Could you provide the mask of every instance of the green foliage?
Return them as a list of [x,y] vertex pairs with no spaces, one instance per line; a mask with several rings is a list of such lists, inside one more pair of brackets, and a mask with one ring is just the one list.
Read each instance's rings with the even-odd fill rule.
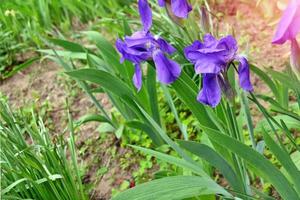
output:
[[[25,118],[22,113],[13,113],[5,103],[1,100],[0,105],[1,114],[0,123],[0,132],[1,148],[0,152],[1,160],[1,198],[4,199],[55,199],[86,199],[86,195],[82,189],[81,178],[77,166],[76,156],[74,150],[74,140],[69,140],[69,148],[63,139],[58,137],[54,141],[50,138],[51,136],[41,120],[36,118],[33,112],[30,121]],[[70,163],[67,158],[67,152],[68,152],[74,162]]]
[[[210,199],[222,194],[224,199],[231,199],[235,198],[250,199],[257,198],[270,199],[269,193],[257,189],[253,183],[257,182],[267,189],[274,187],[281,197],[285,199],[299,199],[300,194],[299,185],[300,176],[296,164],[299,160],[292,158],[291,153],[300,151],[292,129],[299,130],[300,85],[298,80],[292,75],[271,70],[265,72],[254,66],[251,67],[253,72],[257,74],[269,87],[273,94],[269,96],[265,95],[246,94],[238,90],[233,68],[229,73],[229,80],[238,95],[231,103],[225,97],[215,109],[200,104],[196,99],[202,77],[193,74],[192,67],[185,59],[182,51],[185,46],[195,39],[201,38],[202,34],[195,22],[195,16],[191,16],[186,23],[186,27],[179,27],[164,15],[154,12],[155,17],[153,31],[164,36],[167,40],[172,42],[179,51],[173,58],[183,66],[181,77],[168,87],[156,83],[153,62],[149,61],[143,66],[146,74],[143,78],[143,87],[138,94],[132,83],[133,65],[127,61],[120,65],[118,54],[107,38],[97,32],[91,31],[82,33],[95,45],[88,48],[81,45],[63,40],[51,41],[64,50],[56,50],[48,49],[40,51],[63,66],[67,75],[77,80],[79,84],[90,97],[99,110],[97,114],[82,120],[82,122],[99,121],[109,124],[105,129],[113,131],[118,139],[126,138],[123,142],[129,142],[155,150],[134,146],[134,148],[182,169],[181,171],[171,170],[163,170],[157,174],[156,179],[137,186],[116,196],[115,199],[151,199],[190,198]],[[97,92],[106,93],[118,114],[108,114],[94,96]],[[254,126],[251,106],[256,106],[264,118],[258,125]],[[266,109],[258,100],[263,100],[271,104],[271,109]],[[124,34],[131,32],[126,20],[123,24]],[[140,139],[136,139],[131,135],[137,130],[143,134]],[[289,94],[297,97],[292,108],[289,98]],[[147,168],[150,164],[149,160],[140,163],[143,169]],[[291,149],[287,151],[287,147],[282,138],[292,145]],[[214,179],[220,182],[227,181],[226,186],[217,184]],[[152,140],[155,145],[149,145],[148,138]],[[163,151],[164,148],[173,149],[170,151]],[[188,27],[196,28],[188,32]],[[123,188],[128,187],[128,183],[124,183]],[[183,137],[186,141],[177,141]],[[191,142],[187,140],[197,140],[197,142]],[[175,123],[177,128],[173,128]]]

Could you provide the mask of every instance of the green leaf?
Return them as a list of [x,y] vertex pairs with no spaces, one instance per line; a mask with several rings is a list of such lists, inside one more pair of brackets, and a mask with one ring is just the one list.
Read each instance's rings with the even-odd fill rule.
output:
[[266,131],[263,131],[263,136],[265,141],[267,145],[274,154],[279,161],[286,170],[290,176],[291,180],[293,180],[296,190],[300,197],[300,172],[297,168],[295,164],[292,160],[289,155],[285,150],[281,149],[279,145],[270,137]]
[[220,132],[210,128],[201,126],[210,139],[225,147],[240,157],[244,159],[245,162],[252,166],[261,177],[269,181],[276,189],[282,197],[283,199],[287,199],[300,200],[299,195],[295,191],[292,186],[283,174],[268,160],[263,156],[256,151],[244,144]]
[[118,129],[116,130],[115,134],[118,139],[120,139],[123,134],[124,129],[124,125],[120,125]]
[[151,111],[152,116],[156,122],[160,125],[161,125],[160,118],[159,106],[157,97],[156,74],[154,67],[150,66],[148,66],[147,82],[147,88],[149,99]]
[[107,41],[105,37],[103,37],[100,33],[93,31],[87,31],[82,33],[86,34],[91,41],[95,42],[96,46],[97,46],[101,53],[102,58],[104,59],[108,66],[112,67],[114,69],[114,73],[120,74],[122,77],[128,79],[126,71],[123,65],[121,63],[120,65],[119,59],[115,59],[118,58],[119,58],[119,56],[117,52],[113,46],[112,47],[111,42]]
[[174,103],[171,95],[168,89],[165,85],[161,84],[161,87],[162,89],[168,104],[175,118],[180,130],[181,131],[183,135],[185,140],[188,140],[187,128],[186,125],[184,125],[181,121],[179,117]]
[[93,114],[90,114],[86,115],[82,117],[77,121],[75,122],[76,126],[81,126],[83,124],[94,121],[101,122],[111,123],[111,121],[110,121],[105,117],[101,115]]
[[173,156],[149,149],[148,149],[141,147],[132,145],[128,145],[146,154],[152,155],[153,156],[161,160],[175,165],[180,167],[188,169],[197,174],[204,177],[209,178],[209,177],[206,173],[201,167],[202,166],[191,163],[179,158],[177,158]]
[[160,136],[154,131],[152,129],[150,126],[139,121],[130,121],[125,124],[129,127],[140,130],[146,133],[157,146],[159,146],[163,144],[164,144],[164,142]]
[[[294,128],[295,129],[300,130],[300,125],[299,120],[296,120],[295,118],[285,115],[278,115],[274,117],[273,117],[276,122],[278,122],[279,125],[281,120],[285,122],[285,123],[289,130],[290,129]],[[262,119],[264,120],[259,121],[257,125],[256,126],[256,131],[258,131],[262,132],[264,127],[265,129],[266,127],[266,131],[270,131],[271,129],[266,119]],[[275,126],[276,131],[277,130],[280,130],[281,128],[277,126]]]
[[152,199],[158,200],[181,199],[194,197],[203,195],[214,194],[218,194],[223,195],[227,197],[231,197],[231,195],[221,187],[216,187],[214,182],[209,179],[203,177],[191,176],[176,176],[170,177],[163,178],[139,185],[133,188],[121,193],[112,199],[113,200],[154,200]]
[[203,125],[209,127],[215,128],[216,126],[210,118],[210,116],[203,105],[197,101],[197,88],[194,82],[186,75],[184,71],[181,74],[180,78],[177,79],[172,85],[172,86],[181,100],[185,103],[192,112],[202,126]]
[[292,89],[297,92],[300,92],[300,81],[298,81],[292,78],[291,77],[290,75],[279,72],[269,69],[268,71],[274,79],[278,80],[280,83],[284,83],[284,85]]
[[4,79],[5,79],[10,77],[14,75],[20,71],[30,66],[36,61],[40,58],[39,57],[36,57],[32,58],[21,64],[13,67],[13,70],[8,73],[3,75],[3,77],[0,76],[0,81],[2,77]]
[[275,96],[277,100],[281,99],[279,98],[279,94],[277,90],[277,88],[275,84],[271,78],[263,71],[257,67],[253,65],[250,65],[250,67],[251,71],[252,71],[262,79],[269,87]]
[[93,69],[81,69],[77,70],[71,71],[65,73],[77,79],[84,81],[90,81],[90,82],[98,84],[105,88],[109,91],[121,97],[127,96],[132,98],[135,99],[134,95],[130,89],[123,81],[107,72],[101,70]]
[[223,157],[222,157],[211,148],[209,146],[202,144],[194,142],[188,141],[178,141],[181,147],[182,147],[192,153],[205,160],[218,169],[224,176],[230,184],[235,191],[238,191],[243,192],[243,185],[239,179],[235,172],[232,168]]
[[83,47],[80,45],[79,44],[64,40],[58,39],[50,39],[51,42],[57,45],[58,45],[63,48],[72,52],[86,52],[87,50]]

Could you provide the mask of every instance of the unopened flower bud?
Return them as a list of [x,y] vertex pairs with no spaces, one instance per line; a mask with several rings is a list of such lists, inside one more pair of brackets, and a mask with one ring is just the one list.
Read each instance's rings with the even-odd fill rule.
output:
[[204,6],[201,6],[200,13],[201,17],[200,24],[201,22],[201,27],[202,27],[205,33],[210,33],[210,23],[209,16],[207,10]]
[[299,79],[300,79],[300,49],[299,44],[298,44],[296,39],[292,39],[291,42],[291,65],[292,69]]
[[171,20],[177,24],[177,25],[182,26],[183,26],[184,21],[183,19],[176,16],[172,10],[171,4],[170,1],[166,1],[166,7],[167,13]]

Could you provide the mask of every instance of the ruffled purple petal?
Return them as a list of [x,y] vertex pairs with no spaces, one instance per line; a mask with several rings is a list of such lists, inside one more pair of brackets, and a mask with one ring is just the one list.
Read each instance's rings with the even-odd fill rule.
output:
[[164,7],[165,5],[165,0],[158,0],[158,3],[160,7]]
[[228,36],[221,38],[219,42],[218,41],[217,49],[222,49],[227,51],[224,51],[224,59],[228,62],[232,61],[232,60],[235,56],[238,49],[237,42],[235,38],[231,35],[228,35]]
[[277,30],[274,37],[272,41],[272,43],[277,44],[282,44],[286,42],[288,40],[295,38],[297,34],[300,30],[300,1],[298,0],[290,0],[289,4],[287,8],[284,12],[282,17],[277,28]]
[[188,14],[192,9],[191,5],[189,4],[187,0],[171,0],[171,4],[172,10],[175,16],[179,17],[180,18],[187,18],[188,16]]
[[147,50],[142,48],[138,46],[134,47],[128,47],[128,45],[124,42],[122,40],[118,39],[116,42],[116,46],[117,50],[121,53],[122,56],[120,60],[121,64],[125,59],[130,61],[134,63],[139,63],[143,61],[148,60],[151,56],[151,52],[147,51]]
[[169,54],[174,54],[172,53],[176,52],[176,49],[170,44],[165,40],[162,38],[160,38],[155,41],[157,42],[159,46],[162,51]]
[[147,0],[139,0],[138,2],[139,12],[141,17],[141,21],[143,25],[143,30],[145,31],[149,31],[151,29],[152,23],[152,12]]
[[128,47],[139,46],[144,46],[142,47],[146,48],[146,44],[153,43],[155,41],[153,37],[150,33],[143,31],[138,31],[136,32],[130,36],[125,36],[125,38],[124,40]]
[[209,33],[205,34],[203,37],[203,41],[205,48],[216,48],[218,43],[218,40]]
[[194,64],[195,64],[197,60],[197,56],[194,54],[192,53],[202,48],[203,46],[203,45],[200,41],[196,40],[193,44],[184,48],[184,54],[186,58],[187,59]]
[[221,91],[218,80],[218,75],[212,74],[204,74],[203,77],[203,86],[197,97],[197,100],[202,103],[206,105],[208,105],[212,107],[216,107],[219,103],[221,99]]
[[246,58],[241,56],[237,57],[237,59],[240,63],[239,64],[238,70],[239,80],[240,87],[246,91],[253,91],[253,87],[250,80],[250,71],[248,62]]
[[135,64],[135,72],[133,78],[133,82],[138,91],[140,91],[140,90],[142,86],[142,72],[141,68],[139,64]]
[[169,84],[173,82],[180,76],[181,70],[180,65],[174,61],[167,58],[162,51],[158,50],[154,52],[153,56],[153,60],[155,64],[156,68],[156,72],[158,79],[160,82],[165,84]]

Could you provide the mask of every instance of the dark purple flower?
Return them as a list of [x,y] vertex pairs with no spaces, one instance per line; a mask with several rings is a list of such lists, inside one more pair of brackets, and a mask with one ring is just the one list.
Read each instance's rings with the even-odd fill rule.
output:
[[189,4],[188,0],[158,0],[158,2],[159,6],[163,7],[167,6],[167,8],[170,4],[173,14],[177,17],[182,18],[186,18],[188,17],[188,13],[192,10],[192,6]]
[[227,79],[227,71],[231,64],[235,61],[239,62],[238,72],[239,78],[239,83],[240,87],[247,91],[252,91],[253,89],[252,85],[250,81],[250,73],[249,66],[248,62],[246,58],[237,54],[238,49],[236,40],[232,36],[228,36],[224,37],[219,40],[215,39],[212,35],[206,34],[203,39],[204,42],[196,41],[191,45],[184,49],[185,55],[188,60],[194,64],[195,70],[197,74],[203,74],[203,87],[198,95],[197,100],[202,103],[214,107],[218,105],[221,99],[221,91],[227,93],[230,88],[230,85]]
[[151,27],[152,23],[152,12],[147,0],[139,0],[138,4],[139,6],[139,10],[143,26],[143,30],[135,32],[132,36],[126,36],[123,42],[120,38],[116,42],[116,46],[119,52],[122,54],[121,61],[128,60],[135,64],[135,72],[133,78],[133,82],[136,88],[140,91],[142,84],[142,71],[139,63],[149,60],[153,60],[156,68],[156,72],[158,79],[161,83],[169,84],[175,81],[179,76],[181,72],[181,69],[178,63],[175,62],[166,57],[166,54],[173,54],[176,50],[175,48],[162,38],[153,36],[149,31]]

